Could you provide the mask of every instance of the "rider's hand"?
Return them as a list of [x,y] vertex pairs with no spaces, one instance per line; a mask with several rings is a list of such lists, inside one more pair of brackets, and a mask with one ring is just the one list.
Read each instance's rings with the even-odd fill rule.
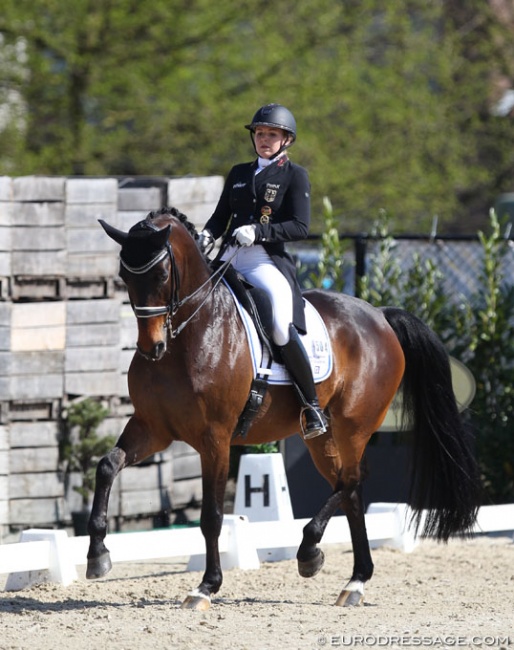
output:
[[199,234],[197,243],[200,250],[204,255],[208,255],[212,250],[214,246],[215,242],[213,235],[207,230],[204,230]]
[[234,234],[235,239],[237,243],[241,246],[251,246],[255,242],[256,234],[254,225],[245,225],[235,229]]

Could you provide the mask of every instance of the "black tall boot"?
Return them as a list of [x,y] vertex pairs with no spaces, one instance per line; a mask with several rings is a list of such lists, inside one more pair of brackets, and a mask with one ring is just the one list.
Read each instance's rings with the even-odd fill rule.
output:
[[302,412],[305,416],[305,428],[303,434],[305,439],[313,438],[326,432],[327,428],[327,420],[320,407],[317,396],[309,359],[294,324],[290,324],[289,328],[290,340],[286,345],[279,348],[283,362],[292,379],[303,406]]

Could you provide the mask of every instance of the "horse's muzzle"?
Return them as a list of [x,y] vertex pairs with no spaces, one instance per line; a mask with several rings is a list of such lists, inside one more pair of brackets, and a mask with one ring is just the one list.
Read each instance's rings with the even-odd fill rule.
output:
[[149,352],[144,351],[138,344],[136,349],[138,353],[146,359],[152,361],[158,361],[162,359],[166,351],[166,345],[165,341],[161,340],[156,343]]

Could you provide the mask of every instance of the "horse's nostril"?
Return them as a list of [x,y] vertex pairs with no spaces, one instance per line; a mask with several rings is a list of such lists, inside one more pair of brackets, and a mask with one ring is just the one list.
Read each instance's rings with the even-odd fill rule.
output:
[[164,354],[166,347],[164,341],[161,341],[156,344],[155,345],[152,351],[152,358],[155,360],[160,360]]

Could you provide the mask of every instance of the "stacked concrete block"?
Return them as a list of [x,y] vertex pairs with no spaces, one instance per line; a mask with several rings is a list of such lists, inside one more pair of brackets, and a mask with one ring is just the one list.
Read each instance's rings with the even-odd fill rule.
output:
[[[81,498],[71,487],[80,483],[80,476],[72,475],[66,490],[63,484],[58,455],[59,426],[63,408],[75,397],[97,397],[109,403],[111,415],[103,424],[106,433],[120,434],[133,409],[128,395],[127,372],[136,349],[137,322],[119,279],[119,246],[105,234],[97,219],[126,231],[152,211],[175,205],[199,227],[211,214],[222,188],[222,178],[151,179],[131,180],[129,186],[110,178],[18,177],[0,176],[0,538],[10,528],[62,525],[70,520],[70,512],[78,506]],[[113,487],[109,517],[120,517],[130,529],[135,521],[161,514],[163,510],[192,508],[202,497],[198,454],[183,442],[130,470]]]
[[0,299],[7,299],[10,288],[11,266],[11,223],[12,219],[11,215],[12,193],[12,179],[5,176],[0,176]]
[[60,284],[66,273],[66,243],[64,225],[65,178],[57,177],[53,178],[33,176],[12,179],[12,201],[10,206],[12,299],[41,299],[58,297]]
[[213,212],[219,199],[224,183],[223,177],[219,176],[212,176],[210,177],[187,177],[170,179],[168,183],[168,204],[178,209],[187,216],[190,221],[195,224],[198,231],[202,229],[204,225]]
[[118,212],[119,228],[126,232],[134,225],[140,221],[146,218],[149,212],[159,209],[164,206],[161,188],[157,186],[152,187],[121,187],[118,191]]
[[67,256],[66,275],[70,288],[74,284],[86,283],[86,288],[81,295],[73,294],[68,297],[102,297],[102,293],[97,294],[94,288],[95,284],[103,288],[105,281],[112,281],[118,270],[118,246],[104,232],[98,221],[102,219],[114,226],[117,226],[117,197],[118,187],[116,179],[104,179],[79,178],[66,180],[66,201],[65,216]]
[[65,520],[66,508],[64,496],[64,485],[59,468],[59,456],[58,443],[59,437],[58,422],[27,422],[11,423],[9,427],[9,444],[10,448],[8,473],[8,490],[10,502],[10,520],[20,527],[31,526],[36,522],[40,526],[53,526],[55,522]]
[[9,523],[9,487],[8,483],[9,471],[9,453],[10,449],[9,444],[9,428],[4,425],[0,425],[0,530],[5,529]]
[[19,303],[6,303],[0,304],[0,399],[12,402],[28,404],[32,401],[48,403],[61,398],[63,393],[63,380],[65,333],[65,304],[61,302]]
[[120,374],[119,301],[114,299],[103,300],[73,300],[66,303],[67,317],[64,386],[64,391],[67,396],[96,396],[105,397],[118,395],[121,383]]

